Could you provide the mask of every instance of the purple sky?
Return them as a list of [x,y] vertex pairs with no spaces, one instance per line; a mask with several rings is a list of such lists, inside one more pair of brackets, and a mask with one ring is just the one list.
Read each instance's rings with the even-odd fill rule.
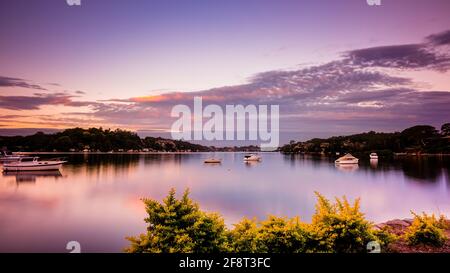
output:
[[437,126],[450,121],[450,0],[382,0],[382,7],[368,6],[365,0],[255,1],[166,0],[160,1],[128,0],[83,0],[80,7],[69,6],[62,0],[2,0],[0,6],[0,128],[10,128],[20,132],[19,128],[56,128],[100,126],[163,133],[168,131],[173,120],[169,117],[171,107],[179,103],[191,103],[193,95],[202,95],[205,101],[220,104],[279,104],[281,113],[280,127],[285,140],[303,134],[322,136],[371,130],[392,131],[423,123]]

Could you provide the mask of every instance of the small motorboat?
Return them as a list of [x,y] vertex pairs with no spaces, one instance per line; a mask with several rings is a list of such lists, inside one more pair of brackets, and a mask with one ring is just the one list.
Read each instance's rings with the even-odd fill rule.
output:
[[335,161],[335,164],[358,164],[359,160],[359,159],[355,157],[348,153],[348,154],[345,155],[339,158]]
[[22,157],[17,161],[3,164],[3,172],[14,171],[41,171],[60,170],[61,165],[68,162],[61,158],[58,158],[46,160],[41,160],[37,157]]
[[259,161],[261,161],[261,157],[259,155],[253,154],[248,154],[250,155],[245,155],[244,158],[244,162]]
[[208,159],[204,160],[204,163],[213,164],[217,164],[221,163],[221,159],[209,158],[211,159]]
[[378,157],[377,153],[371,153],[370,155],[370,159],[373,160],[377,160],[378,158]]

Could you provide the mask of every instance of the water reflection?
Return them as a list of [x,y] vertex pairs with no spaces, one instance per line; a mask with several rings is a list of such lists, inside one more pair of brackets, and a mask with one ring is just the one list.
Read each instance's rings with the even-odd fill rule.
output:
[[341,171],[346,172],[353,172],[357,170],[358,170],[359,166],[358,164],[335,164],[336,168]]
[[[442,174],[442,169],[449,169],[449,164],[448,160],[437,157],[412,157],[403,159],[402,169],[405,175],[414,179],[419,180],[425,183],[431,183],[439,181]],[[447,163],[444,167],[444,162]]]
[[378,166],[378,159],[370,159],[370,164],[371,168],[376,169]]
[[57,170],[53,170],[55,171],[33,171],[13,172],[4,172],[1,174],[5,177],[15,177],[15,180],[18,186],[21,183],[32,183],[36,182],[36,179],[40,177],[50,177],[55,178],[62,177],[61,171]]
[[254,167],[260,164],[262,162],[256,161],[245,161],[244,163],[246,167]]
[[[370,220],[376,222],[390,219],[410,217],[410,210],[450,214],[450,157],[402,158],[390,161],[380,158],[376,164],[368,159],[361,159],[359,165],[334,165],[334,158],[304,155],[283,155],[276,153],[262,153],[262,162],[243,162],[243,153],[222,153],[218,154],[198,153],[193,154],[174,154],[74,155],[69,158],[70,163],[63,166],[62,173],[7,173],[0,176],[0,251],[41,251],[64,252],[67,241],[76,240],[81,242],[85,251],[98,251],[119,252],[127,245],[126,236],[139,234],[145,230],[145,210],[140,199],[144,197],[162,200],[171,188],[176,188],[179,195],[185,188],[190,188],[193,197],[204,210],[221,212],[227,225],[232,225],[245,216],[263,218],[270,214],[292,217],[298,215],[308,222],[315,210],[315,190],[329,198],[345,195],[350,199],[361,197],[362,209]],[[213,157],[222,158],[222,164],[203,164],[204,160]]]

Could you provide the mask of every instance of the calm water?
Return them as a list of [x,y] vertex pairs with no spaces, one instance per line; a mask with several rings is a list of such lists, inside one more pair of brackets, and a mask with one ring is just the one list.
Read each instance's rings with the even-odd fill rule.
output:
[[79,155],[70,157],[70,164],[65,165],[60,173],[46,173],[0,174],[0,252],[65,252],[66,242],[74,240],[81,243],[82,252],[119,252],[127,245],[126,236],[139,234],[147,228],[143,220],[146,215],[140,198],[148,197],[160,200],[165,196],[171,187],[175,187],[180,195],[187,186],[191,189],[191,196],[200,203],[202,210],[221,212],[229,226],[244,216],[263,218],[268,214],[291,216],[300,215],[303,220],[309,221],[314,209],[315,199],[314,190],[330,198],[345,195],[351,199],[362,197],[362,209],[370,220],[378,222],[390,219],[410,217],[410,210],[450,214],[450,158],[417,158],[378,163],[362,162],[358,168],[338,168],[327,158],[314,158],[299,156],[286,156],[275,153],[264,153],[262,162],[254,164],[244,164],[240,153],[224,153],[215,155],[223,159],[223,163],[219,165],[206,165],[201,162],[211,154],[114,155]]

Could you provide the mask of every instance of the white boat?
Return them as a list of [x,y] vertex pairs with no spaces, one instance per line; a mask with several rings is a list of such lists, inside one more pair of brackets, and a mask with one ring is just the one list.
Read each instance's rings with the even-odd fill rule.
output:
[[23,157],[19,155],[8,154],[6,151],[1,151],[0,160],[0,162],[7,162],[18,161],[18,160]]
[[348,153],[348,154],[345,155],[339,158],[335,161],[335,164],[358,164],[359,160],[359,159],[355,157]]
[[370,159],[373,160],[378,159],[378,157],[377,153],[371,153],[370,155]]
[[211,159],[208,159],[204,160],[204,163],[209,163],[216,164],[221,163],[221,159],[209,158]]
[[259,155],[253,154],[248,154],[250,155],[245,155],[244,158],[244,162],[257,161],[261,161],[261,157]]
[[60,170],[60,166],[68,161],[62,159],[56,158],[58,159],[41,160],[37,157],[22,157],[17,161],[3,164],[3,172],[14,171],[41,171]]

